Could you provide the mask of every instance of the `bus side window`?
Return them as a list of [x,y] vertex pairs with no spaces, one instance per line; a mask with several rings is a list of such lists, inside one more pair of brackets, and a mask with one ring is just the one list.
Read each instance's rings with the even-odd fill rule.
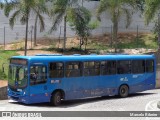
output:
[[61,62],[53,62],[49,64],[49,77],[52,78],[62,78],[64,75],[64,64]]
[[116,61],[102,61],[101,64],[101,74],[104,75],[112,75],[116,74]]
[[30,69],[30,85],[33,85],[45,83],[47,82],[46,71],[46,67],[44,66],[31,66]]
[[132,73],[134,74],[138,74],[145,73],[145,60],[133,60],[132,63]]
[[80,62],[67,62],[65,68],[65,76],[68,77],[78,77],[82,76],[82,63]]
[[117,73],[120,74],[130,74],[131,72],[131,61],[123,60],[121,60],[117,62]]
[[147,73],[151,73],[154,72],[154,61],[152,60],[146,60],[146,71]]
[[84,62],[84,69],[83,67],[84,71],[83,72],[84,76],[95,76],[100,75],[100,62]]

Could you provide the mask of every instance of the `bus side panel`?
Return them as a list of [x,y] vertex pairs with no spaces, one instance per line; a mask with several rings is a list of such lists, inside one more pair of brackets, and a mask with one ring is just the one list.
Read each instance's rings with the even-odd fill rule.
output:
[[146,76],[146,83],[145,87],[146,85],[146,90],[154,89],[156,85],[156,80],[155,73],[147,73]]
[[117,95],[118,94],[117,81],[116,83],[117,79],[117,75],[107,75],[105,76],[101,76],[102,81],[101,82],[102,87],[103,85],[104,94],[103,92],[102,96],[106,96],[111,95],[109,96]]
[[103,93],[101,93],[103,88],[104,87],[100,84],[101,82],[101,80],[99,76],[90,76],[90,77],[74,78],[66,78],[66,81],[68,81],[67,86],[64,87],[67,88],[66,91],[66,96],[65,98],[66,100],[75,99],[90,97],[97,96],[101,96],[99,95]]
[[126,74],[122,75],[118,75],[117,82],[118,82],[117,87],[121,87],[120,86],[125,84],[128,85],[129,89],[129,93],[131,94],[132,93],[143,91],[146,89],[145,84],[146,83],[145,79],[145,77],[146,79],[145,74],[132,74],[134,75],[130,74]]
[[117,90],[115,80],[116,82],[115,76],[91,76],[93,77],[71,78],[62,78],[64,79],[60,81],[62,82],[58,84],[53,84],[52,87],[48,88],[51,89],[48,91],[54,91],[56,89],[60,89],[64,90],[65,94],[65,100],[67,100],[83,98],[89,97],[102,96],[114,95],[117,94]]
[[145,90],[146,90],[146,74],[145,73],[143,74],[133,74],[132,77],[132,84],[130,88],[130,93],[141,92]]
[[30,91],[29,100],[31,103],[35,103],[48,102],[50,101],[50,93],[49,95],[46,85],[47,87],[47,83],[45,84],[38,84],[34,86],[30,86]]

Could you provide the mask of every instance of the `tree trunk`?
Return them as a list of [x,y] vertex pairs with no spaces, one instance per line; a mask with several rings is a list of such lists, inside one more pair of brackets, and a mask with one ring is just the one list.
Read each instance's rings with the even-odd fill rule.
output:
[[88,39],[86,36],[85,41],[85,51],[87,51],[87,47]]
[[80,41],[80,50],[82,50],[82,46],[84,43],[84,38],[83,37],[79,37]]
[[66,36],[66,26],[67,20],[66,22],[67,16],[64,16],[64,41],[63,48],[63,52],[65,52],[66,46],[66,39],[67,41]]
[[27,56],[27,47],[28,35],[28,21],[29,23],[28,17],[28,13],[27,16],[26,25],[26,29],[25,42],[25,50],[24,55]]
[[113,38],[115,50],[115,53],[117,53],[118,41],[117,37],[118,31],[118,21],[117,14],[114,15],[113,26]]
[[82,47],[82,38],[80,36],[80,51]]
[[36,42],[37,38],[37,25],[38,19],[38,15],[36,15],[35,23],[34,30],[34,46],[37,46],[37,40]]

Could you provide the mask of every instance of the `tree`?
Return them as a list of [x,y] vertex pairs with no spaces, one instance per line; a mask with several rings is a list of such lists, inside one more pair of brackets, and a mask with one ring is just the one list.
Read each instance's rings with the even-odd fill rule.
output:
[[68,17],[67,21],[69,22],[71,27],[72,27],[72,29],[76,31],[76,33],[80,38],[80,49],[81,49],[83,44],[85,43],[85,49],[86,51],[87,39],[90,33],[90,28],[89,23],[91,19],[91,17],[90,10],[89,12],[86,8],[82,7],[78,7],[80,8],[69,9],[71,10],[68,13]]
[[152,20],[156,17],[157,17],[158,14],[160,9],[160,1],[158,0],[145,0],[145,9],[144,13],[145,19],[146,24],[149,24],[151,21]]
[[100,3],[100,4],[97,10],[97,15],[100,19],[100,17],[99,17],[102,12],[106,12],[110,14],[112,23],[113,23],[113,39],[115,47],[115,52],[117,52],[117,47],[118,41],[117,37],[118,31],[118,27],[120,19],[123,16],[125,16],[126,20],[126,28],[130,25],[131,21],[131,18],[133,13],[133,9],[129,9],[132,7],[135,7],[135,3],[137,5],[135,0],[101,0]]
[[63,51],[65,51],[66,47],[66,28],[67,18],[70,11],[79,7],[78,2],[78,0],[54,0],[56,1],[52,1],[52,12],[51,12],[53,16],[52,19],[53,17],[53,26],[51,28],[51,32],[54,30],[56,30],[58,26],[62,21],[63,19],[64,21],[64,38]]
[[46,0],[42,0],[38,1],[37,5],[38,4],[35,10],[36,10],[36,14],[34,28],[34,46],[38,45],[37,44],[36,40],[37,42],[37,24],[39,20],[40,23],[40,32],[43,32],[45,30],[45,26],[44,19],[42,15],[42,14],[46,14],[49,15],[49,11],[47,6],[46,5]]
[[3,3],[0,3],[0,9],[3,9]]
[[[41,12],[41,13],[45,12],[44,5],[42,8],[41,4],[45,2],[45,0],[15,0],[9,1],[11,0],[5,0],[4,7],[4,13],[7,17],[11,16],[10,17],[9,22],[10,25],[13,30],[13,26],[14,27],[16,21],[19,20],[20,20],[21,24],[26,25],[25,38],[25,50],[24,55],[27,55],[27,49],[28,33],[28,27],[30,14],[33,12],[33,13],[37,14],[38,18],[39,18],[40,24],[41,29],[44,29],[44,23],[42,15],[38,14]],[[10,13],[12,10],[13,12],[14,13],[10,16]],[[38,11],[39,10],[41,11]]]
[[144,11],[145,23],[148,25],[154,18],[158,18],[156,22],[155,23],[155,32],[159,33],[158,34],[158,38],[159,46],[160,49],[160,1],[158,0],[151,0],[153,1],[149,0],[145,0],[145,7]]

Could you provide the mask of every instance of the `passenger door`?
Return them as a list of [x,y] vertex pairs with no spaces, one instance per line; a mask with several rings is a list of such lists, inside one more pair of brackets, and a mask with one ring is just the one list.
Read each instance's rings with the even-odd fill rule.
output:
[[48,102],[49,98],[47,92],[48,92],[47,83],[47,67],[44,65],[32,65],[30,68],[30,99],[31,103],[46,102]]

